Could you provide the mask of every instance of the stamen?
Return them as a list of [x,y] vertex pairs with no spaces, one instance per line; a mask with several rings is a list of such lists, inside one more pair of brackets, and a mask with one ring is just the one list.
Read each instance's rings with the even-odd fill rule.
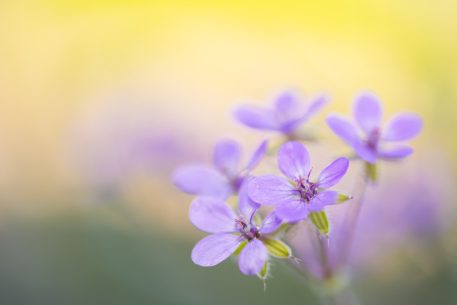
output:
[[317,186],[314,182],[310,182],[310,178],[311,170],[308,174],[306,179],[302,177],[298,178],[296,182],[297,191],[299,192],[300,196],[306,204],[310,203],[313,198],[317,195]]
[[238,231],[240,232],[243,237],[249,241],[256,238],[257,239],[261,238],[259,229],[255,225],[247,224],[243,219],[239,218],[235,220]]
[[367,146],[371,149],[374,150],[376,150],[377,149],[381,134],[380,129],[378,128],[376,128],[372,130],[366,141]]

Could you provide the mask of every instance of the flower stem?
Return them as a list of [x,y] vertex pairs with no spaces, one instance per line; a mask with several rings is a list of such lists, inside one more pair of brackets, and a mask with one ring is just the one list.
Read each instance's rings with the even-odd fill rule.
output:
[[323,273],[323,277],[317,282],[316,289],[320,300],[323,305],[355,305],[359,304],[350,288],[349,283],[339,271],[332,266],[330,254],[330,241],[329,236],[316,233],[319,247],[321,265]]
[[317,233],[317,235],[319,246],[321,264],[323,272],[323,276],[325,280],[326,279],[331,278],[333,273],[332,269],[330,265],[329,250],[329,237],[321,234]]
[[344,236],[346,236],[346,239],[344,243],[342,243],[341,255],[339,261],[339,268],[345,269],[348,261],[355,235],[356,228],[361,211],[364,200],[365,195],[371,180],[371,173],[370,166],[365,165],[363,169],[364,170],[361,181],[358,184],[360,185],[356,188],[359,190],[359,194],[353,197],[357,198],[356,202],[352,205],[346,214],[344,222],[346,226],[344,230]]

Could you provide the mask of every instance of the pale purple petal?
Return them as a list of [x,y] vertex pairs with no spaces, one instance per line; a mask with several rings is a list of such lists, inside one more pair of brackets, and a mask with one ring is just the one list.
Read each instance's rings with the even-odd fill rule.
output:
[[313,100],[311,102],[308,106],[308,108],[305,113],[303,117],[303,121],[305,121],[316,115],[329,101],[330,100],[328,96],[324,95],[319,96]]
[[300,109],[295,110],[295,113],[289,115],[289,119],[281,121],[281,131],[286,134],[290,134],[295,130],[302,124],[308,120],[312,117],[327,104],[328,100],[327,96],[320,96],[310,103],[304,110]]
[[202,166],[185,166],[176,170],[173,175],[173,181],[175,185],[183,191],[190,194],[206,196],[211,196],[221,198],[226,198],[232,193],[232,188],[227,178],[214,169]]
[[328,102],[328,98],[323,95],[316,98],[308,105],[301,103],[300,104],[296,98],[293,104],[291,103],[286,107],[282,106],[288,111],[278,112],[278,118],[280,125],[280,129],[283,133],[288,134],[292,133],[295,130],[303,123],[318,113],[317,112]]
[[232,140],[223,140],[216,144],[214,151],[213,160],[215,167],[219,169],[223,173],[229,176],[234,176],[239,170],[240,161],[242,156],[241,148],[237,142]]
[[411,147],[407,146],[399,146],[394,148],[388,149],[382,149],[378,152],[378,156],[383,159],[390,159],[392,160],[405,158],[413,153],[413,149]]
[[194,247],[191,255],[192,261],[196,264],[200,266],[207,267],[214,266],[220,263],[229,257],[238,247],[243,240],[240,236],[235,235],[228,233],[221,233],[207,236],[198,242]]
[[261,241],[257,239],[252,239],[254,240],[249,241],[247,245],[243,249],[240,254],[238,260],[239,268],[242,273],[246,275],[255,275],[261,272],[268,255],[266,248]]
[[263,234],[270,234],[278,230],[282,223],[282,219],[277,216],[275,212],[270,212],[264,219],[260,228],[260,233]]
[[305,219],[308,215],[309,211],[307,205],[303,201],[299,199],[294,199],[296,200],[291,200],[287,202],[282,203],[277,206],[275,210],[276,215],[280,218],[285,222],[296,222]]
[[346,174],[349,166],[349,159],[342,157],[334,161],[321,172],[318,179],[318,186],[321,188],[329,188],[338,183],[342,177]]
[[326,121],[328,125],[332,130],[335,134],[348,144],[352,146],[354,142],[358,141],[359,137],[356,129],[352,122],[347,118],[343,116],[335,114],[332,114],[327,117]]
[[309,205],[309,210],[314,212],[321,211],[325,206],[337,203],[338,193],[335,191],[325,191],[320,193],[315,197],[313,198]]
[[284,175],[291,179],[295,179],[301,177],[306,177],[310,170],[310,157],[308,152],[304,145],[299,142],[294,141],[288,142],[282,145],[278,153],[278,164],[281,171]]
[[232,232],[236,231],[235,220],[237,216],[229,205],[220,199],[210,198],[204,198],[200,197],[195,199],[191,204],[189,214],[190,221],[194,226],[203,231],[210,233],[217,233]]
[[278,95],[275,101],[275,109],[277,118],[280,122],[284,122],[294,118],[300,117],[302,113],[301,112],[304,108],[302,104],[299,102],[298,97],[295,92],[291,91],[287,91]]
[[267,151],[268,145],[268,140],[264,140],[255,151],[246,167],[246,169],[248,172],[253,170],[259,163],[263,158],[265,155]]
[[256,129],[267,130],[278,130],[279,128],[275,118],[275,113],[270,109],[266,109],[254,106],[247,105],[243,105],[236,109],[234,113],[235,118],[240,122],[245,125],[252,128]]
[[357,141],[359,142],[354,143],[353,147],[358,156],[365,161],[372,164],[376,163],[377,155],[377,151],[374,150],[369,147],[364,143],[361,141]]
[[249,197],[248,190],[248,185],[250,180],[254,178],[250,177],[245,180],[240,188],[238,198],[238,209],[240,213],[240,214],[244,216],[246,220],[250,221],[256,210],[260,207],[259,203],[255,202]]
[[290,134],[302,123],[306,109],[304,103],[300,103],[299,99],[296,93],[291,91],[287,91],[279,95],[275,103],[276,119],[280,127],[280,131],[285,134]]
[[382,134],[382,139],[389,141],[401,141],[408,140],[413,138],[419,134],[422,128],[423,124],[422,119],[418,115],[411,113],[401,113],[392,118],[387,124]]
[[366,92],[361,94],[355,99],[354,106],[354,115],[355,119],[359,126],[366,134],[370,134],[373,129],[379,128],[381,124],[382,114],[382,106],[380,102],[376,96],[371,93]]
[[297,194],[294,188],[287,179],[273,175],[265,175],[263,176],[256,177],[249,181],[248,186],[248,193],[250,198],[255,202],[265,205],[273,205],[278,204],[282,202],[289,201],[298,195]]
[[285,134],[286,135],[292,134],[299,126],[302,123],[303,119],[304,118],[299,118],[295,119],[292,119],[281,123],[280,128],[281,133]]

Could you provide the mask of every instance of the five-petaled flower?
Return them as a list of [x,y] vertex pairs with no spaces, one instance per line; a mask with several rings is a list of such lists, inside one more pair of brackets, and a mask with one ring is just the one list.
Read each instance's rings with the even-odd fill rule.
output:
[[275,98],[273,108],[266,108],[249,105],[243,105],[236,109],[234,115],[237,120],[247,126],[256,129],[271,131],[276,131],[289,136],[293,136],[295,131],[304,123],[319,112],[329,100],[325,95],[320,95],[307,104],[300,102],[298,97],[293,91],[285,91]]
[[[257,209],[250,204],[247,196],[240,193],[238,213],[235,213],[231,207],[221,199],[205,197],[196,198],[191,204],[189,217],[193,225],[203,231],[211,234],[198,242],[193,249],[191,256],[193,262],[199,266],[208,267],[217,265],[232,255],[236,251],[241,249],[238,259],[239,268],[242,273],[246,275],[259,275],[267,262],[271,245],[278,245],[284,249],[288,249],[288,247],[278,240],[271,238],[271,234],[278,230],[282,222],[273,212],[267,215],[261,224],[257,225],[255,221],[255,216]],[[283,258],[289,258],[290,254],[289,250],[285,250]]]
[[224,199],[228,197],[233,193],[237,193],[244,180],[248,177],[250,172],[254,169],[265,155],[268,145],[267,141],[263,141],[255,151],[247,165],[243,168],[240,166],[242,154],[241,149],[238,143],[232,140],[223,140],[216,144],[213,155],[213,161],[214,167],[199,165],[192,165],[184,166],[175,171],[173,176],[173,180],[176,186],[186,193],[203,196],[210,196]]
[[414,150],[410,147],[405,145],[396,145],[392,147],[387,147],[385,142],[396,142],[409,140],[418,135],[422,128],[422,121],[420,117],[412,113],[400,113],[396,115],[383,127],[381,126],[382,112],[382,106],[377,97],[370,93],[362,93],[355,99],[353,110],[356,123],[361,131],[360,132],[348,118],[344,116],[333,114],[327,117],[327,123],[334,133],[351,146],[359,157],[370,164],[376,163],[377,159],[393,160],[403,158],[411,154]]
[[316,181],[310,180],[311,170],[310,159],[309,154],[304,145],[298,142],[288,142],[280,148],[278,155],[278,164],[281,171],[287,178],[274,175],[266,175],[253,178],[249,181],[248,188],[248,194],[253,201],[266,205],[276,205],[275,212],[284,222],[294,222],[306,219],[309,213],[322,211],[325,206],[340,202],[341,195],[335,191],[325,190],[337,184],[347,171],[349,164],[349,160],[345,158],[338,158],[323,170]]

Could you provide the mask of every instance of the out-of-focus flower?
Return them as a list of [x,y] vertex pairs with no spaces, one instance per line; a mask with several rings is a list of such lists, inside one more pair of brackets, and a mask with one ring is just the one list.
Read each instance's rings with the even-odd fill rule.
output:
[[191,257],[194,263],[200,266],[207,267],[214,266],[220,263],[236,252],[239,252],[238,263],[240,271],[246,275],[258,275],[265,279],[268,267],[268,257],[271,255],[282,258],[287,258],[291,256],[289,248],[282,242],[272,237],[273,233],[278,230],[282,222],[273,212],[267,215],[260,225],[256,223],[255,216],[257,209],[253,209],[249,202],[245,201],[246,196],[240,196],[239,207],[239,212],[235,213],[229,205],[220,199],[199,197],[191,203],[189,216],[191,221],[198,229],[211,234],[198,242],[193,249]]
[[404,145],[399,145],[389,146],[384,144],[392,142],[397,142],[409,140],[418,135],[422,128],[422,119],[415,114],[411,113],[400,113],[395,115],[383,128],[381,124],[382,114],[382,106],[377,97],[370,93],[365,93],[361,94],[356,98],[353,109],[355,121],[358,127],[357,129],[347,117],[341,115],[333,114],[327,117],[327,123],[334,133],[351,146],[359,157],[367,162],[372,164],[376,163],[377,159],[391,160],[400,159],[409,155],[414,151],[411,147]]
[[302,220],[306,218],[310,212],[317,212],[322,211],[325,206],[340,202],[343,198],[347,199],[348,197],[341,195],[335,191],[325,190],[338,183],[341,178],[345,175],[349,165],[348,159],[344,158],[340,158],[334,161],[322,171],[316,181],[310,181],[311,170],[310,157],[308,152],[304,145],[298,142],[288,142],[281,147],[278,154],[278,164],[281,171],[287,178],[280,177],[275,175],[266,175],[253,178],[249,183],[248,189],[249,195],[253,201],[267,205],[276,205],[275,213],[286,222],[294,222]]
[[78,172],[91,189],[90,195],[95,195],[95,201],[107,201],[115,199],[119,196],[123,185],[136,173],[140,172],[151,175],[169,176],[173,168],[180,162],[202,158],[203,154],[195,144],[191,133],[164,118],[160,121],[153,119],[157,110],[151,103],[132,100],[131,98],[115,98],[99,103],[90,104],[77,118],[72,125],[67,137],[70,151],[70,163]]
[[224,199],[234,193],[238,192],[245,179],[249,174],[258,164],[265,155],[268,145],[267,141],[263,141],[253,154],[250,159],[247,165],[243,167],[240,166],[242,155],[241,147],[238,143],[232,140],[224,140],[216,144],[213,155],[213,167],[202,165],[192,165],[184,166],[175,171],[173,175],[173,180],[176,186],[186,193],[203,196],[207,196],[216,197]]
[[275,100],[272,108],[266,108],[249,105],[243,105],[236,109],[234,116],[238,121],[247,126],[255,129],[271,131],[276,131],[289,136],[292,136],[297,129],[304,123],[317,114],[325,105],[328,101],[327,97],[323,95],[316,97],[307,104],[301,102],[296,94],[291,91],[286,91],[277,96]]
[[[401,247],[413,247],[418,244],[424,244],[428,242],[437,243],[440,235],[448,230],[453,221],[451,215],[455,215],[455,208],[452,204],[455,193],[451,185],[455,179],[447,167],[447,160],[434,160],[436,155],[419,160],[416,164],[429,164],[430,167],[412,166],[397,174],[394,179],[386,179],[385,183],[367,193],[355,238],[352,263],[356,263],[356,260],[368,261],[383,254],[388,255]],[[433,168],[432,173],[429,168]]]

